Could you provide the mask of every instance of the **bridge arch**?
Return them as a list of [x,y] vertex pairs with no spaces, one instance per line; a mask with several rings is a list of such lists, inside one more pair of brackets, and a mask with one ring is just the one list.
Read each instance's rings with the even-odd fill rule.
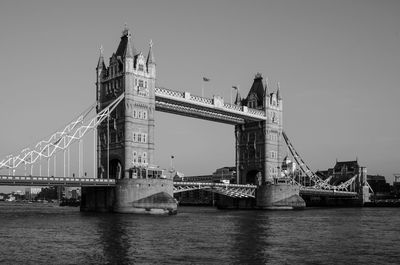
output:
[[259,185],[261,185],[262,177],[262,172],[260,170],[254,169],[247,172],[245,182],[246,180],[246,184]]
[[113,179],[119,179],[123,178],[123,166],[120,160],[116,158],[110,160],[109,167],[110,167],[110,171],[109,172],[110,176],[109,177]]

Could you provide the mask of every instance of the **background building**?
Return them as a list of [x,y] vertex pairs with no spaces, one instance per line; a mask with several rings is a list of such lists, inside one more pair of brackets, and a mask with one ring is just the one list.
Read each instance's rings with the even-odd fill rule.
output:
[[42,188],[40,187],[26,187],[25,190],[25,198],[26,200],[30,200],[31,201],[36,199],[37,195],[41,192]]

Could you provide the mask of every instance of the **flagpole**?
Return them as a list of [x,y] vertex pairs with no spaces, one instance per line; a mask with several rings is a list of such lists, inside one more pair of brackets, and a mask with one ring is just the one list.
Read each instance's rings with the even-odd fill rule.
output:
[[204,80],[202,81],[201,90],[202,88],[201,92],[201,96],[204,97],[204,83],[205,81]]

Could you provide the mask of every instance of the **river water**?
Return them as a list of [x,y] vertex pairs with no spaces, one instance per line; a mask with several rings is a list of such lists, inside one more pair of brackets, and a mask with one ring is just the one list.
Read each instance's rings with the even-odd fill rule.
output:
[[77,207],[60,207],[50,204],[0,203],[0,264],[202,264],[400,264],[400,208],[309,208],[299,211],[230,211],[204,207],[180,207],[177,216],[153,216],[99,213],[81,213]]

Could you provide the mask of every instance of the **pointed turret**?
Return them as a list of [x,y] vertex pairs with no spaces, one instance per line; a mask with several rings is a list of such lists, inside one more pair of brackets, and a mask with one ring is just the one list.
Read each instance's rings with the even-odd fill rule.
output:
[[121,39],[115,55],[116,55],[116,57],[120,56],[122,58],[134,58],[134,57],[136,54],[137,53],[134,47],[132,40],[131,41],[132,35],[130,31],[125,24],[125,27],[122,33]]
[[147,67],[150,64],[155,64],[154,54],[153,51],[153,44],[152,40],[150,40],[149,45],[149,50],[146,63]]
[[100,49],[100,53],[98,62],[97,69],[105,68],[104,58],[103,53],[103,48],[101,45]]
[[134,56],[132,48],[133,45],[131,43],[131,34],[128,29],[126,35],[127,41],[126,46],[124,52],[124,57],[127,58],[134,58]]
[[281,83],[277,82],[277,92],[276,93],[278,101],[279,100],[281,100],[280,89],[280,84]]
[[268,76],[265,80],[264,87],[264,99],[266,100],[265,98],[269,97],[269,89],[268,85],[269,87],[269,83]]
[[234,103],[236,105],[237,105],[241,106],[242,104],[242,99],[238,88],[237,91],[236,97]]
[[156,74],[156,65],[154,57],[153,48],[153,44],[152,40],[150,40],[149,45],[149,51],[146,62],[146,66],[147,70],[151,77],[155,78]]
[[264,86],[262,80],[263,79],[261,73],[257,73],[255,76],[254,81],[252,87],[251,87],[247,97],[242,104],[246,105],[251,108],[256,108],[263,107],[264,103],[263,104],[264,96]]

